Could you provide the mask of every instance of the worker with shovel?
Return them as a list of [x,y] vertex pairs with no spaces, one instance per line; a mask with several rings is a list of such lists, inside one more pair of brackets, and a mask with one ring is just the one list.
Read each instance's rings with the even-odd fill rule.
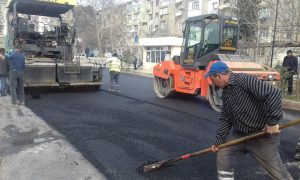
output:
[[[223,106],[219,122],[219,127],[217,131],[215,144],[212,147],[212,151],[217,153],[217,160],[218,180],[226,179],[227,180],[234,179],[234,167],[238,159],[242,156],[248,153],[264,168],[271,178],[281,180],[288,180],[293,179],[289,173],[285,169],[279,154],[278,150],[280,142],[280,132],[278,122],[282,119],[283,115],[281,100],[281,94],[279,90],[249,74],[233,73],[224,62],[219,61],[213,64],[205,77],[209,77],[213,84],[219,88],[223,89],[222,99],[223,101]],[[266,131],[268,135],[264,136],[245,142],[225,148],[219,149],[218,145],[225,143],[228,140],[232,140],[259,132],[260,131]],[[231,128],[234,131],[230,134]]]

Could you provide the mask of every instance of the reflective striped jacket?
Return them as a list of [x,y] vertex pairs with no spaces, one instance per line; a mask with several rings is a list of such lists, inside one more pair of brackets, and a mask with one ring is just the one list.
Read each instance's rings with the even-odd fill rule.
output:
[[111,57],[108,62],[109,71],[113,71],[120,72],[121,68],[121,61],[116,57]]

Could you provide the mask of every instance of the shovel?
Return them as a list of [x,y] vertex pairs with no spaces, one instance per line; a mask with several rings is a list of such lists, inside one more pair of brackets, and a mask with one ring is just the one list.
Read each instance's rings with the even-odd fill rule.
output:
[[[143,169],[144,172],[148,172],[159,169],[166,166],[171,165],[171,164],[182,160],[186,160],[192,157],[203,155],[212,152],[212,150],[211,148],[207,148],[207,149],[202,150],[187,154],[174,158],[166,160],[163,160],[155,163],[149,164],[144,166]],[[218,146],[220,149],[238,144],[257,138],[263,136],[267,134],[267,132],[266,131],[262,131],[257,133],[237,139],[227,142]],[[299,124],[300,124],[300,119],[293,121],[280,125],[279,129],[282,129]]]

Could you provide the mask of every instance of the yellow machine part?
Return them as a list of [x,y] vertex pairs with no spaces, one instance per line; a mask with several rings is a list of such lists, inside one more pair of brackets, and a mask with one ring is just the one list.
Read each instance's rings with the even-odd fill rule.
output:
[[[40,2],[44,2],[42,1],[47,2],[59,4],[64,4],[68,5],[75,6],[77,5],[77,1],[75,0],[27,0],[27,1],[31,2],[29,1],[35,2],[33,1]],[[6,6],[8,7],[13,4],[16,0],[8,0]]]

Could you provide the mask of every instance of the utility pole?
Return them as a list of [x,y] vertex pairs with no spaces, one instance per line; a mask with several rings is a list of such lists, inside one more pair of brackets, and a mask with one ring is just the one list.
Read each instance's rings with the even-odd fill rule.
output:
[[275,16],[275,22],[273,36],[272,46],[271,57],[271,62],[270,66],[272,69],[273,58],[274,50],[276,34],[277,23],[278,13],[278,8],[279,0],[277,0]]

